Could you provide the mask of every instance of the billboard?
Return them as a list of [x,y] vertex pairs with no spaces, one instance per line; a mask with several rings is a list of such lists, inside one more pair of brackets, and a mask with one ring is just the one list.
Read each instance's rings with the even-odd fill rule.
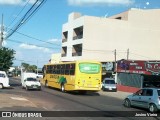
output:
[[102,62],[102,73],[113,72],[115,71],[115,62]]
[[121,72],[134,73],[140,74],[153,75],[160,75],[160,61],[151,61],[135,60],[123,60],[125,59],[118,61],[117,64],[117,72]]

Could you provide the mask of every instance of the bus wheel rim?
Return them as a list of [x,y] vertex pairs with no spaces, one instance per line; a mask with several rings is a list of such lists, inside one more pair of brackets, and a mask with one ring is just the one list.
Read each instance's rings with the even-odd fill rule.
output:
[[62,91],[64,91],[64,85],[62,85],[61,88]]

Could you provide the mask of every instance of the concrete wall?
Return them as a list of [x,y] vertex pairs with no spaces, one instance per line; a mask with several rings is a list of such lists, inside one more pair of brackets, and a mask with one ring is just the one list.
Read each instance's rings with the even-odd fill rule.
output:
[[[160,58],[160,46],[159,48],[160,42],[160,9],[150,10],[143,10],[133,9],[129,11],[124,13],[126,17],[125,16],[125,20],[123,20],[113,19],[113,17],[109,18],[103,18],[88,16],[84,16],[77,18],[73,21],[65,24],[63,26],[63,31],[68,30],[68,40],[70,40],[66,43],[63,43],[62,46],[66,45],[67,47],[68,45],[69,52],[67,57],[62,58],[62,60],[70,61],[71,60],[82,59],[86,59],[102,61],[113,61],[114,59],[114,51],[116,48],[117,52],[117,60],[122,59],[126,59],[127,55],[127,49],[129,49],[129,59],[140,60],[159,60]],[[72,57],[71,54],[72,50],[71,46],[78,43],[73,43],[76,42],[83,43],[83,47],[82,57]],[[83,25],[84,30],[83,33],[83,39],[82,39],[78,41],[74,41],[72,40],[73,34],[73,29]]]

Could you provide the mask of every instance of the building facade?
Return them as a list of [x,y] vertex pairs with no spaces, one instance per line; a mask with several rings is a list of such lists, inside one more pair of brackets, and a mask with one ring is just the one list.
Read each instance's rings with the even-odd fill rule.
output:
[[141,88],[150,87],[160,87],[160,61],[156,61],[150,60],[151,61],[139,60],[126,60],[122,59],[117,62],[116,77],[116,81],[118,90],[120,91],[131,92],[135,92]]
[[[160,46],[159,48],[160,40],[160,9],[145,9],[147,10],[133,9],[130,10],[107,18],[96,17],[90,16],[83,16],[79,13],[71,13],[68,18],[68,22],[63,25],[62,32],[62,42],[61,61],[71,61],[83,59],[88,60],[95,60],[103,62],[104,61],[115,61],[115,54],[117,60],[127,58],[127,54],[129,57],[129,59],[140,60],[160,60]],[[127,53],[127,48],[129,50]],[[115,51],[116,48],[116,53]]]

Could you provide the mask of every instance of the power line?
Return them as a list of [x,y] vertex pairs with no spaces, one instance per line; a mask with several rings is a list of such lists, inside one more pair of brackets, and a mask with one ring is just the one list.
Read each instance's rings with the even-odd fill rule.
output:
[[[61,45],[57,44],[45,41],[31,36],[23,33],[22,32],[14,31],[17,33],[26,37],[39,41],[50,44],[59,46]],[[13,31],[11,28],[6,28],[9,29]]]
[[[31,61],[19,59],[14,59],[15,61],[26,62],[36,62],[32,60],[33,61],[29,60]],[[41,61],[43,60],[38,60],[38,62],[48,62],[47,60],[43,61],[45,60]]]
[[39,9],[41,5],[47,1],[48,0],[42,0],[40,3],[40,0],[36,0],[35,2],[31,7],[21,19],[18,23],[19,24],[15,25],[11,32],[10,31],[6,37],[6,40],[8,38],[16,31],[26,22],[32,17],[35,12]]
[[33,9],[36,4],[37,4],[38,0],[36,0],[36,1],[27,12],[21,19],[18,23],[19,24],[15,25],[14,29],[12,29],[14,30],[9,33],[8,34],[6,37],[6,39],[10,37],[23,23],[23,21],[27,15],[28,13],[29,15],[29,12]]
[[6,39],[9,41],[20,44],[21,43],[29,45],[32,45],[38,47],[47,48],[52,50],[55,49],[60,49],[58,48],[48,47],[36,45],[34,44],[26,43],[19,41],[10,39]]
[[11,24],[15,21],[25,8],[28,4],[30,0],[28,0],[21,10],[12,21],[8,26],[8,27],[12,25]]
[[135,53],[130,52],[130,54],[136,55],[142,57],[150,59],[152,58],[145,56]]

